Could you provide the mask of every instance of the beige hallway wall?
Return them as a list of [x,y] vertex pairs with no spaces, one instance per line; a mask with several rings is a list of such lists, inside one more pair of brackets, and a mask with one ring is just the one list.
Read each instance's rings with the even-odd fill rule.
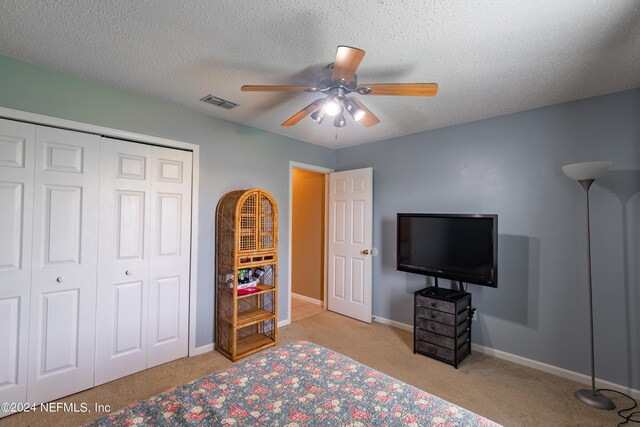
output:
[[325,198],[325,174],[294,168],[292,178],[293,193],[292,198],[292,292],[301,295],[318,300],[323,300],[324,282],[324,230],[325,214],[324,210]]

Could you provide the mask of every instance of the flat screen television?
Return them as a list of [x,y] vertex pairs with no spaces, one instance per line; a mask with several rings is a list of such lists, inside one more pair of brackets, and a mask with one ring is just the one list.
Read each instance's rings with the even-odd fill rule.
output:
[[486,286],[497,287],[497,215],[485,214],[431,214],[397,213],[397,270]]

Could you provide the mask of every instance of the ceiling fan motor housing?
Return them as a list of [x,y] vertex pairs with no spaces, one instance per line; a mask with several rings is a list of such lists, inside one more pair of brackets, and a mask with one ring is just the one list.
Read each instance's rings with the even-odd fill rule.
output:
[[342,79],[333,80],[332,78],[334,63],[331,63],[322,69],[318,77],[317,82],[317,87],[321,92],[326,93],[339,88],[343,89],[345,95],[355,91],[357,87],[357,76],[355,73],[348,85],[344,83],[346,82]]

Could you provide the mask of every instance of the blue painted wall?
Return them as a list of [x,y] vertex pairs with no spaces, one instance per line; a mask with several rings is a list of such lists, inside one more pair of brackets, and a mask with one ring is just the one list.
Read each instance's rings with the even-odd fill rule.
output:
[[134,95],[68,75],[0,56],[0,106],[61,118],[193,143],[200,145],[200,168],[198,266],[197,347],[213,342],[214,330],[214,273],[215,211],[218,199],[229,190],[260,187],[272,193],[280,209],[279,224],[279,252],[280,266],[279,321],[287,318],[288,302],[287,285],[288,257],[288,217],[289,160],[334,168],[335,151],[216,118],[174,105]]
[[337,171],[371,166],[374,170],[374,243],[381,251],[374,263],[373,313],[378,316],[412,324],[412,293],[428,284],[426,277],[396,271],[396,212],[495,213],[499,215],[499,287],[495,289],[469,285],[478,314],[472,335],[475,343],[589,375],[588,307],[584,197],[582,188],[561,173],[561,166],[568,163],[595,160],[613,161],[612,171],[591,189],[596,356],[598,377],[640,389],[640,193],[640,89],[548,107],[340,150],[336,158]]
[[[0,56],[0,106],[200,144],[201,150],[200,214],[198,274],[197,346],[213,341],[214,215],[216,203],[227,190],[260,186],[273,193],[280,207],[280,273],[288,270],[288,177],[290,160],[343,170],[370,166],[374,168],[374,242],[381,252],[374,262],[374,315],[411,324],[412,293],[428,284],[425,277],[395,271],[395,216],[397,212],[483,212],[499,214],[499,289],[468,285],[480,314],[473,331],[476,343],[579,372],[589,373],[586,272],[583,199],[581,187],[564,176],[559,168],[566,163],[593,160],[613,160],[613,170],[592,188],[592,215],[597,372],[599,377],[639,389],[640,381],[640,195],[640,89],[505,116],[375,143],[334,151],[218,119],[177,106],[134,95],[74,77]],[[280,274],[279,319],[287,318],[286,274]],[[263,171],[246,167],[249,158],[258,163]]]

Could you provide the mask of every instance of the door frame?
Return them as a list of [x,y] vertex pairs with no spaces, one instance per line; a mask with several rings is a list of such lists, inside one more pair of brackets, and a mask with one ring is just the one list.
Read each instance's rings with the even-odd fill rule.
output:
[[191,222],[191,251],[189,299],[189,327],[188,352],[189,358],[215,349],[213,343],[198,347],[195,346],[196,340],[197,276],[198,246],[198,218],[199,196],[199,145],[180,141],[125,131],[97,125],[17,110],[4,107],[0,107],[0,118],[63,129],[99,135],[128,141],[165,147],[181,149],[192,152],[192,199]]
[[326,297],[327,287],[327,236],[328,230],[327,226],[328,216],[328,175],[336,171],[334,169],[292,161],[289,161],[289,178],[288,235],[288,274],[287,289],[288,307],[287,318],[277,323],[279,327],[287,325],[291,323],[292,283],[292,245],[293,201],[293,169],[300,169],[325,174],[325,215],[324,219],[325,230],[323,242],[324,260],[323,268],[324,272],[323,283],[324,289],[323,308],[327,310],[327,301]]

